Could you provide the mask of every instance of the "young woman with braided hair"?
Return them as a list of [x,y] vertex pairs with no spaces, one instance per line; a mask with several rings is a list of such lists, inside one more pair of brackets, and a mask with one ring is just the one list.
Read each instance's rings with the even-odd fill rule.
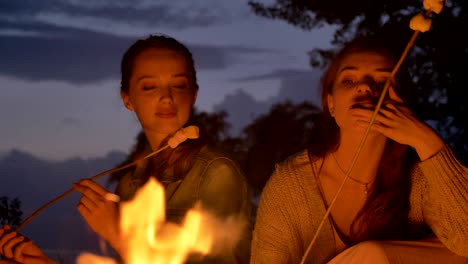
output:
[[[166,200],[166,221],[180,223],[188,210],[199,202],[204,209],[223,219],[233,216],[245,222],[240,239],[233,247],[221,252],[210,253],[205,256],[191,256],[188,261],[192,263],[248,263],[250,254],[251,216],[251,203],[249,186],[238,164],[225,153],[217,150],[208,144],[207,136],[200,126],[200,137],[195,140],[186,140],[174,149],[169,148],[133,167],[112,175],[112,180],[117,181],[116,193],[123,202],[133,198],[137,190],[151,178],[157,179],[165,188]],[[172,37],[161,35],[153,35],[135,42],[124,54],[121,65],[121,98],[126,108],[136,114],[143,131],[134,152],[129,157],[127,162],[141,158],[167,144],[169,138],[181,128],[194,124],[193,109],[199,91],[193,57],[187,47]],[[122,253],[119,237],[119,219],[118,204],[104,198],[108,191],[92,180],[83,180],[73,186],[83,195],[77,208],[92,230],[106,240],[118,253]],[[17,245],[21,243],[16,232],[1,231],[9,234],[0,238],[0,254],[19,263],[34,264],[30,258],[25,258],[20,250],[29,249],[39,250],[33,244],[23,247]],[[52,261],[40,254],[36,261]],[[218,232],[230,232],[225,229]]]

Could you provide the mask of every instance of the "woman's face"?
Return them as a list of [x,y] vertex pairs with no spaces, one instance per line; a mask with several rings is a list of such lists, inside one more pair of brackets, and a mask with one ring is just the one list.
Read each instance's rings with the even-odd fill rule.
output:
[[[357,129],[356,119],[352,117],[353,111],[374,111],[376,104],[387,79],[390,78],[394,63],[384,56],[377,53],[369,52],[360,52],[347,55],[343,59],[339,67],[332,89],[332,93],[328,95],[327,99],[330,112],[341,129]],[[394,81],[392,79],[385,101],[403,102],[396,94],[393,88]]]
[[196,100],[197,93],[194,81],[194,77],[191,70],[191,66],[181,53],[168,49],[163,49],[151,48],[143,51],[135,57],[133,70],[130,79],[128,93],[121,93],[123,102],[128,109],[135,112],[142,126],[146,133],[152,133],[171,134],[186,124],[190,116],[192,108]]

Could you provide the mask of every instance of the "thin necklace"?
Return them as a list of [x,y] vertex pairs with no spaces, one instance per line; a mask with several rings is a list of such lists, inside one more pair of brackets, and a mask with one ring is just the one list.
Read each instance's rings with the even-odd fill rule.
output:
[[[354,178],[349,175],[348,174],[348,178],[357,183],[363,186],[364,186],[364,192],[367,196],[369,189],[369,182],[364,182]],[[346,176],[347,173],[346,172],[340,165],[334,153],[332,153],[333,158],[338,167],[342,173]]]

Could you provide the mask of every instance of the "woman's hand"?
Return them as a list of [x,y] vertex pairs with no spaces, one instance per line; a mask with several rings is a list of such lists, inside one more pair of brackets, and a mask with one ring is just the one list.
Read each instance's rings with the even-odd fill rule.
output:
[[10,226],[6,225],[0,229],[0,255],[4,256],[6,259],[0,260],[0,264],[15,264],[19,263],[28,264],[56,264],[56,262],[45,255],[39,247],[34,243],[23,236],[14,231]]
[[81,198],[77,208],[79,212],[88,224],[91,229],[111,244],[115,248],[118,243],[119,219],[117,202],[105,198],[110,193],[106,189],[102,187],[97,183],[91,180],[83,180],[73,185],[74,189],[83,195]]
[[[370,130],[376,131],[393,140],[401,144],[409,145],[416,150],[421,160],[424,160],[434,155],[444,147],[445,143],[441,138],[430,126],[416,118],[414,114],[410,109],[403,105],[385,104],[380,110]],[[367,127],[373,115],[373,110],[358,109],[352,113],[357,119],[358,126]]]

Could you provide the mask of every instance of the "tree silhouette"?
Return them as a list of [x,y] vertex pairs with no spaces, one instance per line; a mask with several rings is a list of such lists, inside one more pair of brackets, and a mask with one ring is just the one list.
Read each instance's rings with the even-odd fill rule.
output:
[[294,104],[290,102],[286,102],[273,105],[269,113],[262,115],[255,120],[243,130],[245,137],[242,141],[246,150],[242,160],[242,164],[244,168],[250,183],[258,195],[259,191],[260,192],[273,171],[275,164],[283,160],[290,155],[295,153],[307,147],[312,138],[311,134],[314,128],[321,110],[309,103]]
[[0,225],[2,226],[6,224],[10,225],[10,226],[14,227],[18,226],[21,222],[21,220],[22,212],[20,208],[21,206],[21,202],[18,198],[10,199],[10,198],[6,196],[2,196],[1,198],[0,196]]
[[[468,68],[468,40],[461,37],[468,26],[467,2],[459,0],[448,1],[440,14],[432,14],[432,28],[427,32],[420,34],[408,58],[408,62],[419,97],[416,107],[418,114],[436,128],[452,147],[457,155],[463,163],[468,164],[468,139],[465,133],[467,129],[468,101],[463,92],[468,88],[468,79],[465,75]],[[257,14],[264,17],[283,20],[302,29],[309,30],[327,25],[333,25],[337,26],[332,42],[334,49],[327,50],[315,48],[310,51],[310,64],[314,67],[322,67],[326,66],[336,49],[358,34],[381,34],[389,37],[389,42],[402,50],[410,38],[412,31],[409,27],[409,21],[416,13],[424,11],[422,1],[406,0],[357,0],[353,1],[339,0],[322,1],[318,0],[278,0],[270,4],[263,4],[258,1],[250,0],[249,4],[252,10]]]
[[195,109],[194,114],[194,119],[196,124],[202,129],[203,129],[209,138],[210,143],[216,146],[225,151],[229,152],[237,161],[242,161],[246,152],[246,145],[241,137],[232,137],[228,132],[231,125],[225,120],[228,116],[226,112],[222,111],[217,113],[210,113],[199,111]]
[[223,111],[216,113],[210,113],[199,111],[195,109],[193,114],[193,118],[196,124],[200,126],[210,138],[213,144],[218,145],[222,145],[223,140],[229,137],[228,131],[231,125],[226,121],[227,113]]

